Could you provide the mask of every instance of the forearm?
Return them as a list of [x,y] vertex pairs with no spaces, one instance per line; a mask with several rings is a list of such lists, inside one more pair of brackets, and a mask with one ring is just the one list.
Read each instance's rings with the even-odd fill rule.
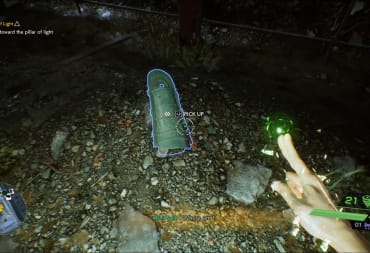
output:
[[364,237],[358,231],[350,229],[351,230],[341,231],[337,231],[338,235],[335,242],[331,242],[330,245],[338,252],[370,252],[370,245]]

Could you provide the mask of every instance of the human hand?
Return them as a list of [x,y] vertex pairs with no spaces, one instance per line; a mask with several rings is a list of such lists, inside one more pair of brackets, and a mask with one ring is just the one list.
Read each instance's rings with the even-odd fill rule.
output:
[[[295,149],[290,134],[279,136],[278,143],[283,155],[296,173],[290,172],[286,173],[287,184],[277,181],[273,182],[271,186],[273,190],[277,191],[286,201],[288,205],[292,208],[295,214],[299,217],[301,226],[310,234],[322,240],[328,241],[337,251],[349,250],[354,251],[358,250],[366,252],[369,248],[359,239],[357,234],[352,230],[348,222],[342,220],[309,215],[313,209],[336,210],[336,207],[325,186],[322,182],[305,164],[299,156]],[[342,243],[348,241],[349,246]]]

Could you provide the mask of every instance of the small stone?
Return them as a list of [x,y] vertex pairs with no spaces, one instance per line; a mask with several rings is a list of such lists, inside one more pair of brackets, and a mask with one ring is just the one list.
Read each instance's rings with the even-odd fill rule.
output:
[[170,208],[171,207],[166,201],[162,200],[161,201],[161,207],[166,208]]
[[279,251],[281,253],[286,253],[286,251],[283,247],[279,241],[280,240],[275,239],[273,240],[275,245]]
[[40,233],[43,227],[44,226],[37,226],[39,227],[35,228],[33,232],[37,234],[38,233]]
[[78,145],[76,145],[72,147],[71,150],[73,153],[77,153],[79,150],[80,146]]
[[206,115],[204,117],[203,115],[203,120],[205,125],[210,125],[211,124],[210,117]]
[[223,175],[221,175],[220,178],[221,181],[223,181],[227,178]]
[[93,139],[96,137],[93,131],[90,131],[90,138]]
[[117,200],[113,198],[109,199],[108,203],[111,205],[113,205],[117,203]]
[[47,170],[42,171],[40,174],[42,178],[47,179],[49,178],[50,174],[50,169],[45,169]]
[[241,107],[241,104],[242,103],[238,102],[234,104],[236,105],[234,106]]
[[226,202],[226,198],[223,196],[221,196],[221,198],[220,196],[218,200],[220,204],[224,204]]
[[157,177],[152,177],[151,180],[151,185],[155,186],[156,185],[160,182],[159,181]]
[[93,146],[94,142],[93,144],[93,141],[90,140],[86,142],[86,146]]
[[216,128],[212,127],[208,127],[207,130],[208,134],[213,135],[217,133],[217,132]]
[[62,131],[56,131],[53,139],[51,143],[51,156],[55,159],[53,160],[57,160],[62,152],[63,152],[63,146],[66,139],[68,135],[68,132]]
[[208,200],[207,204],[210,205],[216,205],[218,202],[218,198],[215,196],[214,196],[209,200]]
[[97,151],[97,150],[99,146],[99,144],[98,146],[97,144],[93,146],[92,149],[93,151]]
[[245,153],[246,152],[246,148],[244,144],[245,143],[240,143],[238,146],[238,150],[237,151],[241,153]]
[[232,146],[233,146],[231,142],[229,141],[227,137],[225,137],[223,141],[223,144],[225,144],[226,150],[231,150]]
[[132,128],[130,127],[128,127],[126,131],[126,133],[128,136],[132,134]]
[[193,82],[189,83],[189,85],[195,88],[197,87],[197,84],[195,83],[191,83]]
[[18,149],[18,155],[23,156],[25,154],[25,150],[24,149],[20,149],[19,151]]
[[173,161],[173,165],[176,167],[185,167],[186,165],[185,161],[182,159],[178,160]]
[[124,188],[120,195],[121,199],[125,198],[126,194],[127,194],[127,190],[125,189]]
[[87,210],[90,210],[91,209],[91,205],[87,203],[85,206],[86,211]]
[[166,163],[162,165],[162,168],[164,172],[167,172],[170,167],[171,166],[167,163]]
[[150,156],[146,156],[144,159],[142,167],[145,169],[146,169],[150,166],[153,165],[153,158]]

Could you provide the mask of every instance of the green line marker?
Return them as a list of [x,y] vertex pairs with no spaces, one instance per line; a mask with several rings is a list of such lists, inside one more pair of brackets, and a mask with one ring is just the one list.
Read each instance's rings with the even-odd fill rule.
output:
[[310,214],[310,215],[327,217],[330,218],[336,218],[349,220],[358,221],[365,221],[368,216],[367,214],[363,214],[348,212],[340,212],[332,210],[313,209]]

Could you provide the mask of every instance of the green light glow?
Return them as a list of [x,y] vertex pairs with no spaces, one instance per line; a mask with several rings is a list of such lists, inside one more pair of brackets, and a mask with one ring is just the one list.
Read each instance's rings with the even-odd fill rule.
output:
[[293,121],[292,120],[281,117],[267,117],[266,119],[265,128],[268,133],[270,138],[276,138],[280,135],[284,134],[289,133],[293,125]]

